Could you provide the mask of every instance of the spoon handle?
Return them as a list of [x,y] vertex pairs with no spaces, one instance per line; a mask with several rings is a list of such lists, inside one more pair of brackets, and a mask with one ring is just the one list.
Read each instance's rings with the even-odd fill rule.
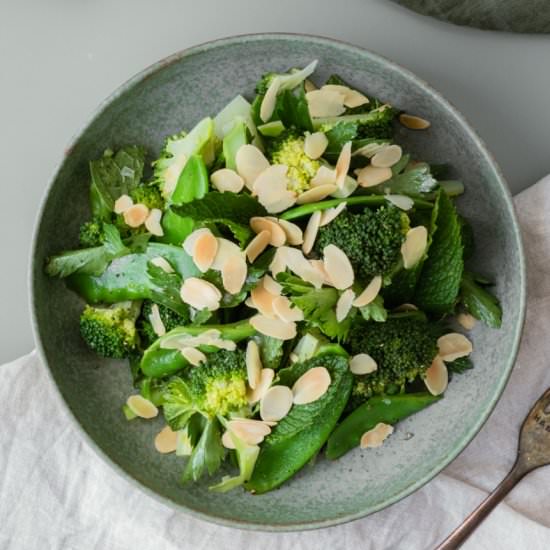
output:
[[528,471],[519,461],[515,463],[512,469],[499,485],[495,489],[464,521],[461,525],[454,530],[435,550],[454,550],[460,547],[470,535],[491,512],[524,476]]

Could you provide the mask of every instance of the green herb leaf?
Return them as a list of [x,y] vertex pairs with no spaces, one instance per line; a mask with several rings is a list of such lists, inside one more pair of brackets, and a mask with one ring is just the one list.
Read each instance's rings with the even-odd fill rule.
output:
[[434,192],[438,186],[437,182],[430,173],[429,165],[422,164],[416,167],[399,174],[395,175],[389,180],[375,187],[369,188],[370,192],[381,194],[391,193],[392,194],[401,194],[409,196],[413,198],[425,198]]
[[462,357],[450,362],[446,363],[447,368],[449,373],[453,373],[460,374],[464,372],[473,368],[473,363],[469,357]]
[[184,428],[191,417],[197,410],[194,402],[192,393],[190,389],[183,379],[179,377],[175,377],[167,384],[163,394],[163,413],[166,421],[174,431],[180,430]]
[[362,316],[366,321],[370,320],[378,322],[385,322],[387,318],[388,313],[384,306],[384,300],[382,296],[378,295],[372,302],[367,305],[360,308],[360,312]]
[[182,316],[186,317],[190,316],[189,306],[183,302],[180,295],[180,291],[182,283],[182,278],[176,273],[167,273],[161,268],[153,264],[149,261],[147,265],[147,273],[151,282],[150,295],[150,299],[157,303],[165,306]]
[[488,326],[494,328],[500,328],[502,321],[502,310],[500,305],[498,299],[482,286],[485,279],[481,280],[471,273],[465,272],[462,277],[461,286],[461,293],[460,300],[469,313],[486,324]]

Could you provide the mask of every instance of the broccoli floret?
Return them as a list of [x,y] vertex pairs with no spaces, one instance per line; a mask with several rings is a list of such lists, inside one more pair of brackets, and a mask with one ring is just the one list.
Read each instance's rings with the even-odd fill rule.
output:
[[140,309],[140,304],[135,302],[122,302],[106,308],[87,305],[80,318],[80,332],[87,345],[101,356],[115,358],[127,358],[138,346],[138,335],[136,327],[136,322]]
[[[158,339],[158,335],[154,331],[149,319],[152,311],[152,307],[154,303],[150,300],[144,300],[142,308],[140,318],[138,322],[138,326],[141,338],[141,342],[145,347],[149,347],[152,343]],[[169,308],[161,304],[157,304],[160,316],[167,333],[168,332],[177,327],[186,325],[190,323],[190,318],[187,316],[183,316],[178,314]]]
[[320,161],[309,159],[304,150],[305,138],[297,132],[293,130],[287,130],[271,143],[268,150],[269,161],[273,164],[283,164],[289,167],[287,174],[289,181],[288,189],[300,193],[309,189],[311,180],[316,174],[320,166]]
[[438,352],[437,339],[443,332],[439,325],[431,323],[420,317],[390,318],[384,323],[360,321],[353,324],[349,337],[348,346],[351,354],[367,353],[377,362],[377,370],[372,373],[364,375],[356,375],[353,389],[351,406],[355,407],[373,395],[382,394],[395,394],[403,391],[405,385],[424,375]]
[[330,244],[338,246],[348,257],[352,265],[357,278],[365,282],[369,281],[376,275],[389,275],[400,258],[400,248],[409,225],[409,220],[407,215],[393,206],[382,206],[375,210],[366,209],[360,213],[343,212],[329,224],[320,228],[315,247],[317,254],[322,255],[323,248]]
[[150,209],[158,209],[163,210],[165,206],[165,202],[157,186],[151,185],[140,185],[129,192],[135,204],[142,203]]
[[100,220],[95,218],[81,225],[79,232],[79,241],[82,248],[89,248],[99,246],[103,244],[104,238],[103,222]]

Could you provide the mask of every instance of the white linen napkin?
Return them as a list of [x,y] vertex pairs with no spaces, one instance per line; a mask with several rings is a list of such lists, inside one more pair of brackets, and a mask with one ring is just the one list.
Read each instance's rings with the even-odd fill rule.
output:
[[[467,449],[435,479],[406,499],[387,509],[364,519],[336,527],[301,533],[275,534],[235,530],[207,523],[175,511],[154,500],[122,479],[87,446],[70,420],[35,352],[1,367],[0,402],[0,548],[4,550],[121,550],[140,548],[163,550],[189,549],[198,550],[247,550],[395,549],[412,550],[433,548],[496,486],[512,466],[515,457],[519,426],[533,403],[550,384],[550,176],[516,197],[515,201],[525,241],[528,271],[528,301],[526,325],[517,364],[503,396],[491,418]],[[550,466],[529,474],[472,536],[463,547],[468,550],[548,550],[550,546]]]

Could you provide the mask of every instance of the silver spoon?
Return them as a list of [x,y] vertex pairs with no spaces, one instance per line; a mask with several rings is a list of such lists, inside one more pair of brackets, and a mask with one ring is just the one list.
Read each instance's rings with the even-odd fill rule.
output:
[[497,487],[465,520],[458,528],[456,528],[435,550],[453,550],[459,548],[468,537],[526,474],[539,467],[550,464],[550,388],[537,401],[524,421],[520,434],[517,458],[513,468]]

